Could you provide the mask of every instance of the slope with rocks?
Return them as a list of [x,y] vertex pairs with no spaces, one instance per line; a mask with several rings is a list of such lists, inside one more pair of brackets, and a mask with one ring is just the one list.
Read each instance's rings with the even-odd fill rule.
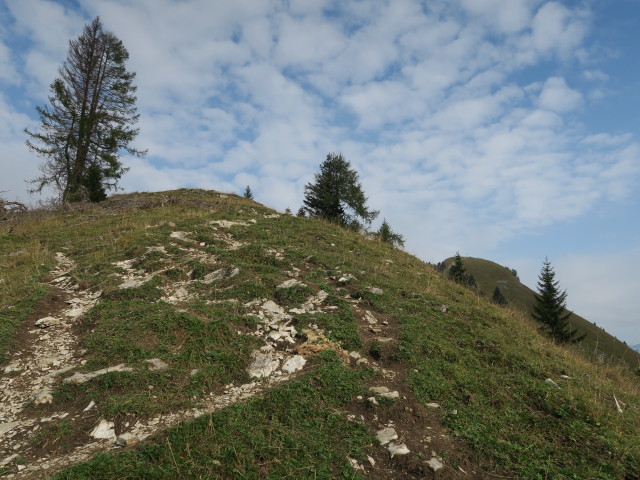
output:
[[118,195],[99,205],[86,205],[26,214],[0,230],[0,344],[5,360],[0,378],[0,475],[4,478],[287,478],[484,478],[495,476],[525,478],[635,478],[640,460],[636,437],[640,423],[638,381],[619,369],[593,365],[543,339],[528,319],[493,306],[437,275],[428,264],[384,244],[320,221],[279,214],[247,199],[198,189],[147,194]]

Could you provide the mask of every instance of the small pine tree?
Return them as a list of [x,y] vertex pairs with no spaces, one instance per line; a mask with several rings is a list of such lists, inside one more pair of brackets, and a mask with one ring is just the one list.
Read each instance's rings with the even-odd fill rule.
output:
[[341,154],[328,154],[325,161],[320,165],[320,172],[315,175],[315,182],[305,185],[305,196],[303,202],[305,212],[311,217],[320,217],[345,227],[357,230],[362,227],[361,221],[368,225],[376,218],[379,212],[369,209],[366,204],[367,199],[358,180],[358,174]]
[[385,218],[383,221],[379,229],[376,233],[377,236],[381,241],[392,244],[393,246],[400,247],[404,247],[404,239],[403,235],[393,232]]
[[493,303],[501,306],[505,306],[508,303],[506,299],[500,290],[498,286],[496,286],[493,292],[493,294],[491,300]]
[[566,310],[566,303],[567,291],[559,291],[559,282],[555,280],[555,274],[549,260],[545,258],[539,277],[538,288],[538,292],[535,296],[535,300],[534,311],[532,315],[535,319],[541,322],[552,338],[559,343],[576,343],[581,341],[587,336],[585,334],[576,338],[577,329],[571,329],[569,320],[571,313]]
[[244,198],[246,198],[250,200],[253,200],[253,194],[249,185],[247,185],[243,194]]
[[458,283],[465,283],[465,275],[466,269],[464,268],[464,264],[462,258],[457,251],[454,260],[454,262],[449,269],[448,275],[450,279]]
[[306,213],[303,207],[300,207],[298,211],[297,212],[296,216],[299,217],[304,218],[306,217]]

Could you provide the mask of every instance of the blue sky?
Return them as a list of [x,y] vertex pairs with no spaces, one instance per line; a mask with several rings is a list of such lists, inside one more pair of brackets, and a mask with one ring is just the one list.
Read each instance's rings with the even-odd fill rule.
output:
[[456,253],[486,258],[517,269],[523,282],[534,288],[543,259],[548,256],[567,295],[569,307],[631,344],[640,343],[640,230],[639,221],[640,147],[638,113],[640,109],[640,0],[555,1],[537,0],[364,0],[239,0],[234,2],[209,0],[90,0],[84,1],[0,0],[0,190],[7,199],[34,203],[40,198],[27,196],[24,180],[36,177],[41,161],[25,148],[23,128],[37,128],[35,106],[47,103],[48,87],[66,56],[68,44],[96,14],[124,43],[130,54],[129,69],[136,72],[141,131],[135,145],[150,152],[145,159],[123,158],[130,170],[119,183],[127,191],[151,191],[190,186],[240,193],[250,184],[257,200],[279,210],[299,208],[305,187],[328,152],[342,152],[357,170],[370,203],[406,240],[406,250],[434,263]]

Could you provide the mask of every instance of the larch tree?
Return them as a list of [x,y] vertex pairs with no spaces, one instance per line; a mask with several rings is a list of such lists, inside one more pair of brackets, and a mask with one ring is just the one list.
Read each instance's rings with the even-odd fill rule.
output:
[[542,323],[545,329],[553,339],[559,343],[576,343],[582,341],[587,335],[577,336],[577,329],[572,330],[569,320],[572,313],[566,310],[566,300],[567,294],[566,290],[560,291],[559,286],[559,282],[555,280],[555,273],[549,260],[545,259],[543,266],[539,275],[538,287],[538,291],[535,295],[535,300],[534,309],[532,315],[536,320]]
[[66,61],[59,70],[59,75],[50,86],[49,104],[36,108],[40,118],[40,127],[37,132],[24,129],[29,138],[26,142],[28,148],[46,160],[40,167],[41,175],[29,182],[35,185],[31,192],[41,192],[45,186],[54,186],[63,202],[72,202],[85,200],[100,201],[106,198],[106,190],[117,188],[117,182],[127,170],[120,160],[122,152],[141,157],[147,153],[130,146],[140,131],[135,126],[139,118],[136,107],[136,88],[133,84],[135,73],[126,71],[125,64],[129,57],[128,53],[122,42],[114,34],[104,31],[100,20],[97,16],[91,23],[86,25],[81,35],[70,42]]
[[303,202],[303,210],[311,217],[320,217],[336,223],[342,226],[356,230],[363,226],[361,221],[368,225],[376,218],[379,212],[369,209],[366,204],[367,200],[358,179],[358,174],[341,154],[328,154],[325,161],[320,165],[320,172],[315,175],[315,182],[305,185],[305,196]]

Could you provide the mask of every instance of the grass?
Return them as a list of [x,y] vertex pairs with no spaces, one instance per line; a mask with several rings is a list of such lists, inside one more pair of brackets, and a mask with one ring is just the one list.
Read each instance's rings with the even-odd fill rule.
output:
[[365,391],[363,385],[372,372],[364,370],[356,372],[346,369],[332,352],[328,352],[318,359],[317,368],[310,374],[285,386],[274,389],[265,395],[183,424],[157,437],[141,447],[115,455],[101,455],[88,462],[55,475],[55,480],[122,478],[137,479],[216,478],[279,479],[292,477],[326,479],[340,478],[349,479],[362,478],[347,463],[346,456],[363,460],[365,449],[374,443],[372,435],[361,423],[348,421],[340,408]]
[[[420,403],[442,404],[441,422],[492,474],[518,478],[555,478],[633,479],[640,473],[640,449],[636,441],[640,426],[640,383],[629,371],[606,363],[589,363],[580,352],[558,346],[539,334],[537,326],[519,310],[498,307],[446,279],[418,259],[389,246],[317,220],[290,216],[268,217],[273,211],[245,199],[196,190],[115,196],[102,206],[83,206],[26,219],[0,233],[0,344],[0,354],[10,347],[17,327],[32,316],[45,292],[40,283],[54,265],[54,252],[62,251],[77,263],[72,275],[82,288],[103,291],[101,301],[78,325],[77,332],[86,351],[82,372],[126,362],[134,371],[109,373],[81,385],[55,384],[55,405],[97,401],[97,414],[127,421],[198,405],[199,398],[228,384],[246,382],[249,353],[261,344],[251,333],[257,324],[245,302],[269,299],[294,309],[321,288],[329,294],[326,304],[338,307],[323,313],[294,316],[297,331],[316,323],[330,340],[384,362],[389,360],[380,341],[361,339],[353,302],[399,325],[400,336],[393,345],[393,362],[410,374],[402,380]],[[344,368],[331,352],[310,363],[309,374],[262,396],[181,425],[119,455],[104,455],[56,475],[56,479],[127,478],[359,478],[346,461],[347,456],[361,460],[372,439],[372,431],[362,423],[348,421],[343,411],[365,388],[373,372]],[[140,287],[121,290],[114,262],[137,258],[135,268],[155,277]],[[191,296],[175,306],[162,300],[177,281]],[[235,267],[240,273],[206,285],[204,275],[222,268],[228,273]],[[211,220],[256,221],[248,226],[216,227]],[[294,274],[307,285],[284,289],[275,288]],[[151,372],[145,359],[161,358],[170,368]],[[195,232],[188,241],[169,237],[173,231]],[[612,404],[613,395],[627,406],[620,415]],[[356,279],[338,287],[337,279],[349,273]],[[544,382],[551,377],[562,387],[554,390]],[[382,288],[384,295],[373,294],[368,287]],[[166,253],[148,250],[161,245]],[[230,250],[230,241],[243,243]]]

